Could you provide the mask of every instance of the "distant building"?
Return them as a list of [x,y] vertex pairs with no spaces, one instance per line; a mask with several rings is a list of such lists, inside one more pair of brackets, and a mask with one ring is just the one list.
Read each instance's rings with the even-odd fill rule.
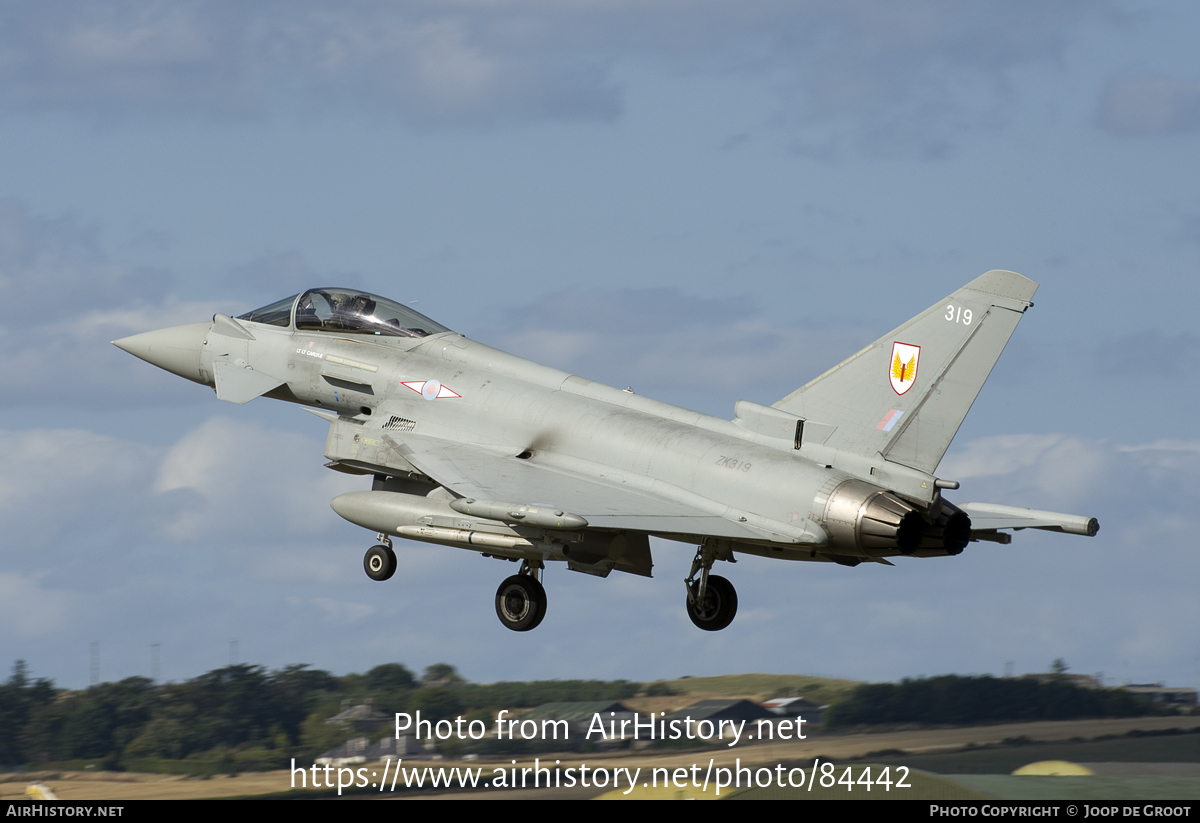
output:
[[1197,690],[1184,687],[1165,687],[1164,683],[1160,682],[1155,684],[1127,684],[1121,688],[1135,695],[1145,697],[1156,703],[1166,706],[1177,707],[1193,707],[1198,705],[1198,695]]
[[755,721],[764,720],[773,723],[781,718],[757,704],[745,699],[711,699],[698,701],[661,719],[667,723],[666,728],[670,729],[672,721],[685,721],[689,718],[696,724],[706,720],[711,722],[714,730],[720,729],[726,737],[729,733],[729,726],[721,727],[721,721],[731,721],[740,727],[743,721],[752,729]]
[[350,698],[342,701],[342,711],[325,721],[328,725],[338,725],[352,728],[364,733],[376,732],[383,724],[391,722],[392,718],[376,710],[373,705],[373,700],[368,699],[364,704],[352,705]]
[[1098,676],[1082,674],[1058,673],[1036,673],[1023,675],[1022,679],[1029,679],[1042,683],[1063,682],[1080,688],[1093,689],[1103,688],[1102,682]]
[[[534,721],[540,725],[543,721],[566,721],[568,729],[569,739],[583,739],[602,746],[620,743],[619,739],[615,741],[601,739],[595,734],[589,739],[586,735],[598,715],[607,733],[610,722],[614,722],[619,735],[622,721],[633,722],[635,713],[622,703],[615,701],[579,701],[575,702],[554,702],[541,704],[520,717],[519,722]],[[632,736],[632,726],[626,728],[628,738]]]
[[815,725],[821,723],[824,707],[802,697],[784,697],[771,699],[761,704],[765,709],[776,715],[793,718],[799,715],[808,723]]
[[342,745],[321,754],[314,761],[317,765],[334,767],[349,766],[380,761],[385,759],[404,758],[415,759],[432,757],[432,753],[428,751],[410,735],[404,734],[398,739],[394,737],[385,737],[373,743],[366,737],[353,738]]
[[[708,719],[716,729],[722,721],[732,721],[740,729],[743,743],[761,740],[794,739],[797,734],[807,734],[807,726],[797,726],[796,721],[797,714],[802,717],[805,724],[818,722],[821,714],[820,708],[802,698],[782,698],[783,702],[801,700],[805,705],[816,707],[811,710],[805,708],[799,711],[788,709],[785,714],[778,714],[759,704],[743,699],[715,699],[699,701],[664,718],[668,724],[673,720],[683,720],[689,717],[696,723]],[[723,730],[725,739],[731,737],[729,727],[725,726]]]
[[760,705],[744,699],[711,699],[699,701],[667,716],[667,721],[689,717],[696,721],[704,719],[713,720],[742,720],[771,719],[776,716]]

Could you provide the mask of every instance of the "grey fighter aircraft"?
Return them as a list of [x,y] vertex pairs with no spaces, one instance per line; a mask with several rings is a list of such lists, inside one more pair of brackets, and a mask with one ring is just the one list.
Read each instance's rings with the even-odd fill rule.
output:
[[947,501],[942,495],[960,484],[935,476],[936,468],[1038,286],[1013,271],[991,270],[770,407],[740,399],[732,421],[700,414],[534,363],[471,340],[397,302],[348,288],[315,288],[237,317],[217,313],[212,321],[151,331],[115,341],[116,346],[160,368],[215,389],[218,398],[240,405],[261,396],[302,404],[330,422],[325,454],[330,469],[373,478],[371,488],[335,497],[331,506],[345,519],[378,534],[363,563],[370,579],[387,581],[398,567],[392,536],[462,548],[522,565],[495,593],[500,622],[513,631],[533,630],[547,613],[542,571],[549,560],[604,578],[613,570],[651,576],[650,535],[698,546],[686,584],[686,610],[697,627],[715,632],[729,625],[738,609],[735,589],[727,579],[709,573],[716,561],[735,562],[739,553],[783,560],[891,564],[888,558],[957,556],[972,541],[1011,542],[1007,531],[1031,528],[1093,536],[1097,519],[995,504]]

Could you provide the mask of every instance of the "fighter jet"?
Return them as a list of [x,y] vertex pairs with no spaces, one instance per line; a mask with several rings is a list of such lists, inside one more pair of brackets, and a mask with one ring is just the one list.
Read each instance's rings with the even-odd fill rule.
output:
[[793,561],[892,564],[889,558],[955,556],[974,542],[1010,543],[1009,531],[1030,528],[1094,536],[1097,519],[995,504],[947,501],[942,493],[960,488],[956,480],[936,476],[937,466],[1038,287],[1014,271],[991,270],[771,406],[739,399],[732,420],[705,415],[531,362],[472,340],[395,301],[349,288],[314,288],[235,318],[217,313],[212,321],[161,329],[113,341],[116,346],[160,368],[214,389],[218,399],[240,405],[261,396],[300,404],[330,422],[325,451],[328,468],[372,479],[370,488],[337,496],[331,506],[342,518],[378,534],[363,563],[371,580],[388,581],[398,568],[392,537],[474,550],[487,557],[520,563],[519,571],[502,582],[494,597],[498,618],[511,631],[531,631],[546,616],[545,565],[556,560],[571,570],[606,578],[612,571],[651,576],[651,536],[698,546],[686,582],[686,612],[697,627],[714,632],[731,624],[739,602],[732,582],[710,572],[717,561],[735,562],[740,554]]

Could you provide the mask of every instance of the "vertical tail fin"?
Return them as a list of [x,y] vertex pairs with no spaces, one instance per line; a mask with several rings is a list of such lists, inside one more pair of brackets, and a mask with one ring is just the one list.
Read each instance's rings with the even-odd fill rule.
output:
[[871,457],[882,456],[888,460],[930,473],[936,468],[1038,287],[1036,283],[1013,271],[991,270],[777,403],[775,407],[820,425],[805,428],[819,434],[825,445]]

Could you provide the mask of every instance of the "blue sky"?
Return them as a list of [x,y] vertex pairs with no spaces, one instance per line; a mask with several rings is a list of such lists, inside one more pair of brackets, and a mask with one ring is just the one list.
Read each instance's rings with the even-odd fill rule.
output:
[[[91,642],[100,642],[103,679],[150,674],[150,643],[161,643],[162,677],[179,680],[227,663],[233,638],[241,660],[275,667],[299,661],[345,673],[396,660],[416,669],[445,659],[473,680],[567,677],[646,679],[734,671],[802,672],[881,680],[924,674],[1045,670],[1054,657],[1112,680],[1200,686],[1198,515],[1200,441],[1194,431],[1200,340],[1194,318],[1200,257],[1200,59],[1193,45],[1200,12],[1187,3],[721,2],[700,0],[432,2],[136,2],[7,3],[0,11],[0,258],[2,369],[0,493],[0,661],[27,658],[34,673],[73,687],[87,685]],[[371,536],[334,515],[327,500],[362,483],[323,469],[324,423],[296,408],[261,400],[239,408],[107,345],[123,335],[249,309],[315,284],[351,284],[407,302],[457,331],[547,364],[727,418],[739,397],[768,404],[989,268],[1019,270],[1042,287],[938,473],[964,483],[957,497],[1092,514],[1103,524],[1097,539],[1020,533],[1009,547],[975,543],[961,557],[858,569],[746,559],[723,571],[738,585],[741,612],[726,632],[695,631],[681,606],[690,548],[658,543],[654,580],[550,571],[547,621],[529,636],[507,633],[493,615],[492,596],[508,567],[459,550],[406,544],[394,580],[376,585],[360,569]]]

